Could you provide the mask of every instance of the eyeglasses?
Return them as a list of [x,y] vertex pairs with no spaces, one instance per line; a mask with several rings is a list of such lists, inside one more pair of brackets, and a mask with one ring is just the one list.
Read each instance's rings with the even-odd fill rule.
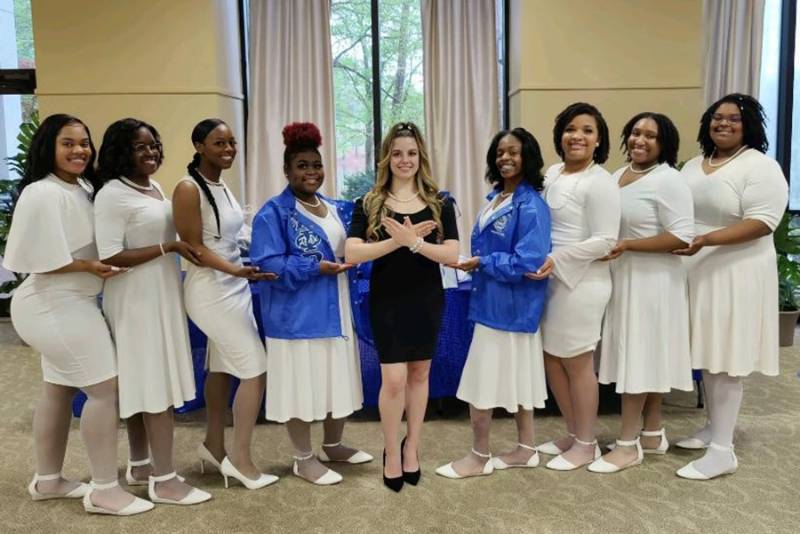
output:
[[397,128],[396,131],[408,130],[409,131],[413,133],[414,133],[418,130],[417,129],[414,123],[410,122],[401,122],[397,124]]
[[162,148],[162,144],[157,142],[149,144],[143,143],[133,143],[133,149],[135,153],[144,153],[148,149],[152,152],[161,152]]
[[723,115],[718,113],[714,113],[711,117],[711,121],[718,123],[725,121],[729,122],[731,124],[738,124],[742,122],[742,115]]

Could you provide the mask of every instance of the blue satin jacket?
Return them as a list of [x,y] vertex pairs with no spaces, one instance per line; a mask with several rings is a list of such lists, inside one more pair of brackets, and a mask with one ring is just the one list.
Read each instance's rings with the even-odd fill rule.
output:
[[[498,330],[529,333],[537,332],[546,299],[547,280],[533,281],[523,275],[527,272],[535,272],[544,262],[551,249],[551,225],[549,208],[536,190],[524,181],[518,185],[513,195],[511,202],[493,214],[482,229],[477,221],[471,236],[472,255],[480,258],[479,267],[472,273],[472,290],[469,313],[470,320]],[[487,198],[491,202],[498,193],[494,190]]]

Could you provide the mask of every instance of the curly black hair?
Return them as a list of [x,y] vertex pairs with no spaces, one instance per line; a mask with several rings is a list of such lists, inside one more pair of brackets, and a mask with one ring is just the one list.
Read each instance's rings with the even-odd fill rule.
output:
[[553,131],[553,139],[555,151],[563,161],[564,153],[561,142],[564,131],[570,122],[576,117],[580,115],[588,115],[593,117],[597,124],[598,130],[599,144],[593,152],[593,159],[596,163],[601,164],[605,163],[608,159],[610,143],[608,126],[604,118],[598,109],[594,106],[590,104],[582,102],[578,102],[570,105],[557,115]]
[[97,152],[91,138],[91,134],[87,125],[79,119],[73,116],[65,114],[55,114],[49,116],[42,121],[32,138],[26,157],[23,175],[17,187],[18,194],[27,186],[44,178],[55,171],[56,138],[63,127],[70,125],[81,125],[86,131],[89,141],[91,153],[82,177],[92,184],[93,188],[98,189],[98,181],[94,169],[94,163],[97,156]]
[[492,140],[486,156],[487,170],[485,176],[486,180],[498,191],[502,191],[504,187],[504,180],[496,164],[498,146],[501,139],[509,134],[519,140],[522,146],[521,154],[522,160],[522,170],[523,180],[529,184],[537,191],[542,191],[544,179],[541,170],[544,164],[539,144],[533,135],[524,128],[519,127],[509,130],[502,130],[497,133]]
[[723,103],[731,103],[737,106],[741,113],[742,121],[743,144],[765,154],[769,146],[766,130],[766,118],[764,110],[760,103],[754,97],[739,93],[733,93],[723,97],[711,105],[702,115],[697,140],[701,147],[704,156],[711,157],[716,147],[710,135],[710,125],[712,116]]
[[[97,173],[101,187],[110,180],[119,178],[119,176],[129,177],[135,169],[134,149],[133,144],[139,129],[144,128],[149,130],[156,142],[160,144],[160,136],[155,127],[143,121],[132,118],[125,118],[112,123],[107,129],[104,134],[98,157]],[[158,163],[159,167],[164,159],[163,147],[159,149]]]
[[629,162],[630,156],[627,142],[636,123],[643,119],[649,118],[656,123],[658,130],[656,139],[660,148],[660,152],[658,158],[658,163],[666,163],[673,168],[677,165],[679,146],[680,142],[679,133],[673,122],[665,115],[653,112],[642,112],[630,119],[623,128],[621,136],[621,149],[626,155]]

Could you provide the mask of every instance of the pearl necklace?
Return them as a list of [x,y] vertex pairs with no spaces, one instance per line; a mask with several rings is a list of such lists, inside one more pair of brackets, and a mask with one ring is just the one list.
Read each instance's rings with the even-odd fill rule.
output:
[[407,199],[401,199],[396,196],[392,193],[388,191],[388,196],[397,202],[402,203],[407,203],[412,201],[418,197],[419,195],[419,190],[412,195],[412,196]]
[[[557,175],[549,185],[545,192],[544,199],[551,209],[555,210],[559,210],[565,207],[569,199],[573,197],[579,180],[575,179],[568,193],[562,196],[562,202],[560,205],[556,206],[551,203],[549,198],[549,194],[553,187],[563,174],[564,165],[563,164]],[[592,168],[595,162],[593,161],[583,169],[569,174],[574,176],[585,172]]]
[[639,170],[633,168],[633,162],[629,163],[628,168],[632,173],[639,174],[645,174],[651,171],[660,165],[658,164],[660,163],[656,163],[650,167],[645,169]]
[[732,155],[721,162],[716,164],[712,162],[713,157],[717,150],[715,147],[708,159],[708,166],[713,168],[717,168],[722,166],[729,162],[738,156],[744,151],[750,147],[744,145]]
[[138,190],[147,192],[152,191],[155,189],[154,185],[149,182],[147,186],[143,186],[136,183],[124,176],[119,176],[119,180],[131,187]]
[[295,196],[296,200],[302,204],[308,207],[312,208],[316,208],[320,206],[321,202],[320,198],[315,195],[316,203],[317,204],[313,204],[309,202],[304,201],[298,197]]

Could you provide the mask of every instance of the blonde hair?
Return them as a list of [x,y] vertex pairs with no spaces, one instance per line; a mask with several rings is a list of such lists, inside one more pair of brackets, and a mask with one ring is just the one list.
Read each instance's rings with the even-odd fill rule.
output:
[[367,220],[366,236],[368,241],[377,241],[379,237],[378,231],[381,226],[381,220],[389,215],[390,210],[386,205],[386,200],[391,188],[392,173],[390,168],[391,150],[394,140],[401,137],[413,138],[417,144],[419,157],[419,166],[415,179],[420,198],[431,210],[433,214],[433,219],[437,226],[440,242],[443,235],[443,230],[441,220],[442,200],[439,195],[439,189],[431,174],[430,162],[424,141],[417,126],[410,122],[401,122],[392,127],[382,141],[376,182],[372,189],[364,196],[363,205]]

